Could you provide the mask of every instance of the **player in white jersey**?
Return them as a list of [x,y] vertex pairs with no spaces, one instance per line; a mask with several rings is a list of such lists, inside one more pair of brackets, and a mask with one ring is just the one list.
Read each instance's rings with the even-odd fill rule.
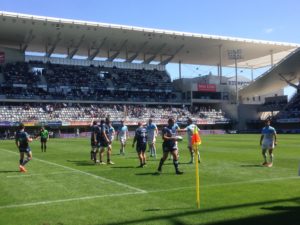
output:
[[149,119],[149,121],[147,127],[146,126],[147,132],[147,140],[149,147],[150,153],[150,157],[152,157],[156,158],[156,145],[155,147],[156,142],[156,138],[158,133],[158,129],[156,125],[152,121],[152,119]]
[[[192,164],[194,163],[194,153],[192,145],[192,140],[193,132],[195,128],[195,126],[199,133],[200,129],[196,126],[198,125],[193,124],[193,122],[191,118],[188,118],[187,120],[188,126],[182,130],[185,130],[187,132],[188,146],[189,152],[190,150],[191,159],[189,163]],[[198,149],[198,162],[200,162],[200,153]]]
[[125,149],[128,133],[128,128],[124,123],[124,121],[121,121],[121,125],[117,132],[117,137],[120,141],[121,147],[120,151],[120,155],[124,155],[125,153]]
[[[272,167],[273,163],[273,151],[275,147],[276,144],[277,146],[277,136],[275,128],[274,128],[269,124],[271,123],[270,120],[266,120],[265,125],[266,125],[262,130],[262,132],[260,140],[260,144],[262,148],[262,154],[264,159],[263,166],[265,166]],[[267,150],[269,153],[270,159],[270,163],[267,162]]]

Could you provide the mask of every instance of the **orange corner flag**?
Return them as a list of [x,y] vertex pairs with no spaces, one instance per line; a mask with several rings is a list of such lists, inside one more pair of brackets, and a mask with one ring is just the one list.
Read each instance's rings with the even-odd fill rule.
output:
[[192,137],[192,145],[195,146],[200,145],[202,143],[201,138],[198,132],[198,129],[195,125]]

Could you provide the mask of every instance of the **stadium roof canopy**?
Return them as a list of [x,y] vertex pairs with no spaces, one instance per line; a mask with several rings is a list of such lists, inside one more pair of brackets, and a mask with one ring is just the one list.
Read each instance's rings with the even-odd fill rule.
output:
[[55,54],[65,54],[68,58],[72,58],[76,55],[85,56],[91,60],[97,57],[105,58],[108,62],[117,59],[123,59],[127,62],[133,62],[135,59],[145,63],[157,62],[164,65],[170,62],[178,63],[180,61],[185,64],[208,65],[217,65],[221,63],[222,66],[234,66],[234,60],[228,57],[228,51],[233,50],[241,50],[242,58],[238,60],[238,66],[248,68],[258,68],[270,65],[279,61],[291,52],[300,46],[299,44],[266,41],[200,34],[136,27],[102,23],[57,18],[37,16],[0,11],[0,45],[7,47],[19,49],[29,52],[41,52],[48,56]]
[[289,84],[287,83],[294,84],[293,86],[299,88],[300,82],[299,84],[300,78],[300,48],[299,48],[293,52],[285,58],[281,60],[278,64],[272,67],[262,75],[255,79],[255,81],[241,90],[239,94],[244,97],[250,97],[264,95],[283,88]]

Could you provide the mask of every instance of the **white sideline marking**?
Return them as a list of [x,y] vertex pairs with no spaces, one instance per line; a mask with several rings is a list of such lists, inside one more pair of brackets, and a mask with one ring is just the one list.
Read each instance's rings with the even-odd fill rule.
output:
[[[0,209],[15,208],[30,206],[44,205],[58,203],[66,202],[83,200],[87,200],[96,198],[113,197],[123,196],[130,195],[134,195],[152,193],[165,192],[176,191],[184,189],[193,189],[196,187],[194,186],[185,186],[187,187],[183,187],[167,189],[156,190],[145,192],[137,192],[114,194],[102,195],[90,196],[74,198],[57,200],[48,201],[44,201],[31,203],[20,204],[8,205],[0,206]],[[255,180],[250,181],[232,182],[221,184],[204,185],[201,187],[209,187],[224,186],[228,186],[236,184],[256,183],[272,181],[276,180],[280,180],[295,179],[299,177],[297,176],[293,177],[283,177],[279,178]]]
[[[53,165],[59,167],[64,168],[68,170],[74,171],[78,173],[84,174],[95,178],[98,179],[111,183],[117,184],[117,185],[125,187],[142,193],[146,193],[147,191],[131,186],[126,184],[109,179],[103,177],[90,173],[79,170],[69,167],[52,162],[51,162],[44,160],[36,158],[32,159],[38,161],[51,165]],[[18,153],[14,152],[11,151],[6,149],[0,148],[2,150],[13,154],[17,154],[18,156]]]
[[15,208],[31,206],[44,205],[58,203],[74,201],[83,200],[87,200],[91,199],[108,197],[123,196],[130,195],[145,194],[142,192],[131,192],[127,193],[113,194],[103,195],[99,195],[82,197],[65,199],[55,200],[45,201],[29,203],[20,204],[8,205],[0,206],[0,209]]
[[71,171],[69,172],[61,172],[45,173],[39,173],[27,174],[15,175],[5,176],[8,178],[21,178],[35,176],[41,176],[46,175],[44,176],[50,175],[65,174],[75,173],[75,171]]
[[[200,183],[200,188],[203,187],[205,188],[210,187],[227,186],[242,184],[260,183],[263,182],[276,181],[292,179],[299,179],[299,176],[294,176],[290,177],[284,177],[265,179],[259,179],[255,180],[245,181],[229,182],[216,184],[202,185]],[[186,187],[182,187],[167,189],[162,189],[150,191],[146,191],[149,193],[164,192],[165,192],[181,190],[186,189],[191,189],[196,187],[194,186],[184,186]]]

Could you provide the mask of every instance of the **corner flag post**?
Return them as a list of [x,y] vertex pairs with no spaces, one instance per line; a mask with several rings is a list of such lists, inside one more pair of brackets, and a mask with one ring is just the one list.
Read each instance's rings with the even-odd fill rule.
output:
[[198,147],[196,144],[194,147],[194,156],[196,163],[195,167],[196,171],[195,176],[196,174],[196,196],[197,208],[200,208],[200,180],[199,173],[198,158],[197,160],[198,154]]
[[198,157],[198,147],[201,143],[201,139],[198,132],[198,128],[195,126],[192,137],[192,145],[194,152],[194,158],[196,162],[195,167],[196,171],[195,176],[196,174],[196,196],[197,208],[200,208],[200,179],[199,174]]

